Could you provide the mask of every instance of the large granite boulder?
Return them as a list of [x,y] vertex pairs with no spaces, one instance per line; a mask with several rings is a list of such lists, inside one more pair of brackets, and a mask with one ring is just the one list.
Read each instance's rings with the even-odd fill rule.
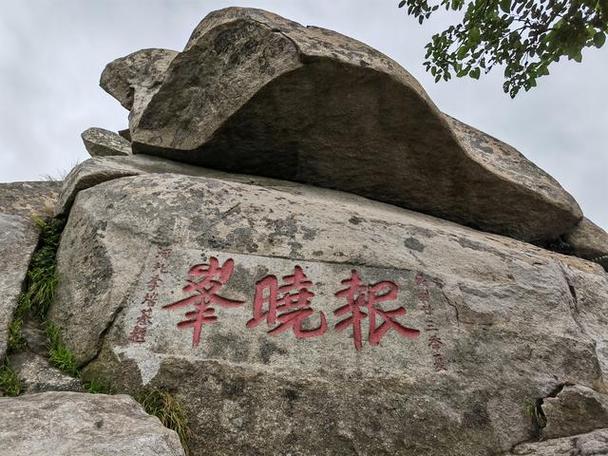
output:
[[[443,115],[415,79],[398,64],[372,48],[333,31],[301,25],[258,9],[229,8],[209,14],[196,28],[182,53],[162,57],[162,68],[156,64],[158,57],[142,51],[110,63],[102,76],[102,86],[131,110],[130,126],[134,152],[151,154],[227,171],[273,177],[342,190],[524,240],[542,242],[555,239],[573,227],[583,216],[574,199],[553,179],[512,148]],[[154,83],[138,105],[131,105],[126,82],[119,91],[105,82],[118,72],[147,78],[154,73]],[[116,78],[124,82],[136,76]],[[158,74],[166,66],[165,74]]]
[[600,227],[585,217],[572,231],[564,236],[565,241],[572,250],[575,255],[583,258],[592,259],[599,259],[603,257],[608,270],[608,233]]
[[123,395],[111,396],[69,392],[48,392],[13,398],[0,398],[0,456],[185,456],[176,433],[162,426],[158,418],[147,415],[138,403],[131,398]]
[[247,183],[261,183],[265,185],[284,188],[297,185],[298,184],[255,176],[231,174],[219,171],[186,164],[153,156],[141,155],[96,157],[85,161],[74,167],[64,180],[54,213],[61,217],[67,216],[78,192],[107,181],[129,176],[145,174],[176,174],[194,176],[216,177],[232,181]]
[[[480,232],[450,222],[343,193],[300,185],[266,186],[209,177],[166,174],[149,174],[113,179],[77,193],[57,256],[61,283],[49,317],[58,324],[87,377],[110,379],[118,390],[134,393],[146,388],[167,388],[184,404],[192,432],[190,445],[195,455],[258,454],[485,456],[508,453],[548,430],[557,440],[605,426],[608,362],[608,276],[597,263],[557,254],[507,237]],[[567,425],[575,410],[586,412],[581,425]]]
[[121,136],[117,133],[102,128],[92,127],[84,131],[81,136],[86,149],[92,157],[105,156],[123,156],[131,154],[131,146],[129,141]]
[[137,51],[116,60],[106,66],[100,78],[100,86],[120,102],[123,107],[130,111],[129,124],[137,124],[140,116],[152,97],[159,88],[169,65],[178,53],[172,50],[151,48]]
[[8,342],[9,328],[24,282],[32,255],[38,243],[38,230],[33,220],[34,216],[43,217],[53,213],[53,208],[56,202],[61,184],[56,182],[17,182],[0,184],[0,257],[2,261],[0,268],[0,362],[4,359]]

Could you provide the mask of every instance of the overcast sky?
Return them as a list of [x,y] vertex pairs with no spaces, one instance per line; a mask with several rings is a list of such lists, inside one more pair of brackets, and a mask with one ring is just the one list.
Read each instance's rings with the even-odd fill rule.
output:
[[421,26],[396,7],[397,0],[243,0],[239,2],[167,0],[3,0],[0,18],[0,181],[38,180],[47,175],[60,176],[88,156],[80,139],[80,133],[91,125],[116,130],[127,127],[127,112],[98,86],[99,75],[107,62],[141,48],[158,47],[181,50],[195,26],[209,11],[228,6],[253,6],[269,10],[307,25],[316,25],[332,29],[366,42],[399,62],[421,82],[437,105],[445,112],[511,144],[557,179],[577,200],[589,218],[608,230],[608,48],[585,50],[583,63],[564,62],[554,66],[550,76],[539,80],[539,87],[512,100],[501,91],[502,76],[498,70],[478,81],[464,80],[435,84],[423,68],[424,46],[432,34],[445,28],[450,18],[440,17]]

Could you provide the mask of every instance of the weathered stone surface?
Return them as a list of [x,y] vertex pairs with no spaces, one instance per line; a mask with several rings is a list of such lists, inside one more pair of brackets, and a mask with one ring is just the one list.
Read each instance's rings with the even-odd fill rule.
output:
[[443,115],[412,76],[391,59],[359,42],[329,30],[301,25],[259,9],[229,8],[209,14],[196,28],[184,50],[171,61],[165,75],[146,104],[130,122],[134,152],[151,154],[232,172],[267,176],[342,190],[524,240],[541,242],[555,239],[574,226],[583,217],[575,200],[553,179],[512,148]]
[[268,186],[283,187],[289,187],[297,184],[284,181],[279,181],[261,177],[231,174],[164,159],[159,157],[149,156],[140,154],[126,157],[98,157],[87,160],[79,164],[66,176],[55,211],[55,215],[63,216],[67,214],[78,192],[106,181],[134,175],[147,174],[166,174],[171,173],[184,175],[214,177],[245,183],[263,183]]
[[29,219],[33,216],[47,216],[52,215],[62,183],[54,181],[33,181],[31,182],[22,182],[0,183],[0,213],[19,215]]
[[14,311],[18,303],[18,298],[21,292],[31,257],[38,240],[38,232],[32,221],[22,216],[0,213],[0,256],[1,260],[0,269],[0,361],[4,359],[8,342],[9,326],[12,320]]
[[122,156],[131,154],[131,146],[128,140],[127,140],[116,133],[105,129],[93,127],[84,131],[81,136],[86,149],[92,157],[103,156]]
[[38,231],[33,221],[33,216],[47,216],[52,214],[61,184],[58,182],[45,181],[41,182],[24,182],[0,183],[0,256],[2,260],[0,266],[0,362],[4,359],[8,338],[8,328],[11,322],[24,281],[32,254],[38,242]]
[[20,379],[24,393],[38,393],[50,391],[82,391],[82,386],[78,379],[68,376],[49,364],[48,360],[40,356],[30,352],[22,352],[15,355],[11,355],[10,360],[11,366]]
[[133,399],[125,395],[112,396],[67,392],[49,392],[12,398],[0,398],[0,456],[183,456],[184,452],[174,431],[164,428],[158,419],[147,415]]
[[547,420],[547,425],[543,430],[543,437],[550,439],[586,433],[597,429],[608,428],[608,396],[599,393],[589,388],[578,385],[570,386],[566,385],[556,396],[545,399],[542,408]]
[[[574,254],[582,258],[593,259],[608,255],[608,233],[585,217],[573,230],[564,237],[565,241],[572,247]],[[608,258],[607,263],[608,266]]]
[[126,56],[115,60],[106,66],[101,76],[100,86],[107,92],[120,102],[122,106],[129,110],[129,125],[138,123],[140,115],[160,86],[169,65],[178,53],[172,50],[151,48],[137,51]]
[[608,455],[608,429],[602,429],[590,433],[557,439],[522,444],[517,446],[509,455],[525,456],[604,456]]
[[[483,233],[446,221],[334,191],[296,185],[277,188],[216,179],[165,174],[132,176],[113,180],[79,192],[71,211],[57,258],[61,281],[51,319],[58,323],[87,375],[111,379],[120,390],[137,391],[144,385],[170,388],[184,404],[193,430],[193,454],[273,454],[483,456],[505,453],[537,435],[525,405],[550,398],[562,385],[577,385],[605,395],[608,369],[608,275],[595,263],[557,254],[502,236]],[[325,318],[328,326],[322,335],[300,333],[289,327],[279,334],[268,334],[277,324],[268,320],[247,325],[254,315],[255,289],[276,279],[279,287],[299,268],[310,280],[312,314],[300,329],[315,330]],[[398,286],[397,294],[372,307],[372,311],[405,308],[406,314],[394,317],[403,326],[421,331],[415,339],[405,337],[392,327],[377,341],[383,318],[378,315],[369,335],[370,319],[362,315],[360,349],[356,350],[354,331],[335,328],[349,313],[334,313],[349,301],[337,294],[355,269],[364,284],[380,284],[379,288],[360,289],[359,305]],[[193,317],[194,304],[168,308],[162,307],[197,294],[183,290],[191,266],[215,262],[226,268],[205,291],[244,303],[225,308],[219,298],[210,302],[218,321],[206,321],[198,344],[191,326],[178,323]],[[556,429],[551,420],[560,414],[549,410],[547,429]]]

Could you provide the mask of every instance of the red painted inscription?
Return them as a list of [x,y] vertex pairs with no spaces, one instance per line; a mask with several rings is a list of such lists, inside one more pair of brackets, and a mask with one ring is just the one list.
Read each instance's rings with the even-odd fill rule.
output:
[[273,275],[268,275],[256,283],[253,307],[253,318],[246,323],[247,328],[254,328],[264,321],[272,328],[267,332],[272,335],[276,335],[291,329],[298,339],[314,337],[323,335],[327,329],[327,321],[324,312],[319,312],[320,323],[315,329],[303,329],[304,321],[313,315],[314,311],[311,306],[311,301],[315,294],[308,288],[312,287],[312,283],[307,277],[300,266],[295,266],[293,274],[283,277],[283,285],[279,286],[277,277]]
[[[394,318],[406,314],[406,310],[403,306],[392,310],[383,310],[376,306],[382,302],[396,300],[399,289],[397,284],[391,281],[383,281],[370,285],[363,284],[357,270],[352,270],[350,278],[346,279],[341,282],[346,288],[335,293],[336,297],[347,299],[347,303],[333,312],[338,317],[349,315],[336,324],[335,328],[340,331],[352,326],[354,347],[359,351],[362,346],[362,331],[361,324],[363,319],[368,318],[368,341],[370,345],[378,345],[385,334],[391,329],[397,331],[402,337],[415,338],[420,334],[418,330],[406,327],[397,322]],[[382,321],[378,325],[378,319]]]
[[241,305],[242,301],[231,300],[218,295],[221,288],[226,285],[233,272],[234,263],[232,259],[227,259],[221,267],[217,258],[211,257],[208,264],[198,264],[190,268],[188,273],[189,279],[183,291],[194,294],[188,298],[163,306],[163,309],[171,310],[189,306],[193,306],[194,310],[185,313],[186,319],[176,324],[179,329],[193,328],[193,334],[192,343],[193,347],[198,346],[203,325],[212,323],[217,320],[214,309],[211,305],[216,304],[222,307],[235,307]]

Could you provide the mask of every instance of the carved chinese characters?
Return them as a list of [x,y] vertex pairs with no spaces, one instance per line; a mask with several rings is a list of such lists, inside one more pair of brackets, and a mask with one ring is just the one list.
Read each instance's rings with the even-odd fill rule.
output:
[[[352,325],[353,330],[353,339],[356,350],[360,350],[362,345],[361,320],[368,318],[369,322],[368,342],[372,345],[378,345],[385,333],[391,329],[395,330],[404,337],[415,338],[420,334],[418,330],[403,326],[396,321],[395,317],[406,314],[405,308],[401,307],[392,310],[384,311],[376,305],[383,302],[397,299],[399,289],[396,283],[389,281],[384,281],[371,285],[363,285],[357,270],[352,270],[350,278],[342,281],[346,288],[336,293],[336,297],[343,297],[349,302],[335,311],[335,316],[342,316],[350,313],[350,316],[336,324],[336,329],[342,330]],[[384,320],[377,325],[377,319]]]
[[284,285],[278,286],[277,276],[269,275],[256,283],[254,302],[253,317],[247,324],[247,328],[253,328],[265,320],[269,326],[276,326],[267,332],[272,335],[292,329],[296,338],[305,338],[323,335],[327,329],[327,321],[324,312],[319,313],[320,323],[317,328],[309,330],[303,328],[303,322],[314,313],[311,307],[311,301],[315,294],[308,289],[313,284],[306,276],[300,266],[296,266],[293,275],[283,277]]
[[[292,274],[284,276],[280,284],[276,275],[268,274],[256,282],[252,305],[252,317],[246,323],[246,328],[253,329],[265,323],[268,335],[276,335],[289,331],[298,339],[304,339],[323,336],[329,328],[326,312],[313,309],[314,285],[301,266],[295,265]],[[360,351],[363,345],[362,323],[368,320],[367,342],[372,346],[380,344],[384,335],[391,329],[404,338],[416,339],[421,331],[402,325],[396,318],[406,315],[406,309],[398,304],[399,286],[393,281],[385,280],[370,284],[363,283],[359,271],[352,269],[349,277],[340,281],[341,285],[346,287],[335,292],[333,298],[337,301],[346,300],[346,304],[340,306],[333,311],[336,321],[334,329],[340,332],[350,327],[355,350]],[[236,307],[244,305],[244,301],[219,296],[220,289],[227,285],[234,272],[234,260],[230,257],[221,266],[218,259],[212,255],[207,263],[194,265],[189,269],[187,283],[181,291],[192,294],[183,299],[164,305],[163,310],[190,308],[185,314],[185,319],[176,324],[179,329],[192,328],[192,346],[197,347],[200,343],[203,326],[212,324],[218,320],[214,304],[223,307]],[[393,309],[383,309],[382,303],[393,303]]]
[[162,280],[160,274],[167,273],[166,262],[167,258],[171,253],[170,249],[157,248],[153,273],[146,284],[147,291],[143,298],[142,305],[139,316],[129,335],[129,341],[137,343],[144,343],[148,327],[152,320],[153,309],[156,305],[158,300],[158,289]]
[[218,295],[219,289],[225,285],[232,275],[234,263],[232,259],[228,259],[221,267],[217,258],[211,257],[209,264],[199,264],[192,267],[188,273],[190,279],[182,291],[195,293],[194,295],[176,302],[163,306],[163,309],[173,309],[192,306],[196,309],[185,313],[186,319],[177,324],[177,328],[193,328],[192,344],[194,348],[199,345],[201,332],[203,324],[210,324],[217,320],[213,303],[225,307],[236,307],[244,302],[224,298]]

